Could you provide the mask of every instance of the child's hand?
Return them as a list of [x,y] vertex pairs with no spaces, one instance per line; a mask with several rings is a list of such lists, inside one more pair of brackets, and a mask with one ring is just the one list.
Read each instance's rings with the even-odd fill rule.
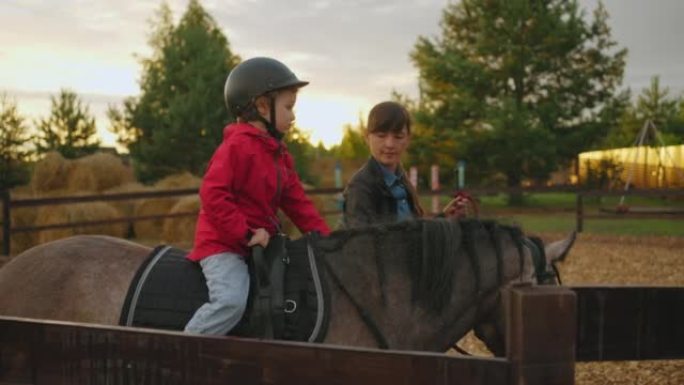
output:
[[265,248],[266,248],[269,242],[270,236],[268,232],[263,228],[259,228],[254,231],[254,233],[248,243],[247,246],[251,247],[256,245],[260,245]]

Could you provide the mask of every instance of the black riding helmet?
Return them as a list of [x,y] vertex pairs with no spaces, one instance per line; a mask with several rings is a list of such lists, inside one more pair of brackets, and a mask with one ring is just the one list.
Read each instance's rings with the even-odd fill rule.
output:
[[[230,73],[226,81],[224,89],[224,97],[226,105],[232,114],[237,117],[249,116],[249,118],[255,118],[263,122],[266,126],[270,135],[280,140],[283,136],[275,127],[275,97],[272,92],[288,88],[297,88],[305,86],[310,82],[299,80],[296,76],[288,67],[279,61],[268,57],[255,57],[238,64]],[[263,94],[270,98],[270,110],[271,121],[266,120],[254,110],[254,101]]]

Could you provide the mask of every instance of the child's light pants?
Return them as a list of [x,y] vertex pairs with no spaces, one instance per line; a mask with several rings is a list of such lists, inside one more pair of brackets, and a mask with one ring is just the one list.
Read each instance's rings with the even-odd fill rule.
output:
[[204,258],[199,262],[206,280],[209,293],[209,301],[199,308],[185,327],[185,332],[216,335],[225,335],[241,320],[246,307],[249,290],[249,276],[247,264],[239,254],[225,252]]

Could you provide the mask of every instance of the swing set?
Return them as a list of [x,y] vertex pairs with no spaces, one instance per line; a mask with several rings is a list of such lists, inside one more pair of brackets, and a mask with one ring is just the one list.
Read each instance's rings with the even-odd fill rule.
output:
[[[649,152],[649,148],[648,143],[653,143],[657,141],[658,145],[655,148],[655,153],[657,157],[656,169],[650,173],[655,175],[659,187],[665,185],[667,174],[665,166],[667,160],[675,172],[678,182],[677,184],[684,186],[684,172],[675,162],[669,150],[665,145],[660,134],[652,120],[647,120],[642,127],[631,149],[632,155],[631,167],[628,167],[626,180],[622,194],[617,205],[613,208],[608,208],[600,207],[599,210],[606,213],[623,214],[631,213],[640,214],[684,214],[684,208],[647,206],[641,207],[628,205],[626,201],[626,197],[629,193],[634,183],[635,174],[639,164],[638,162],[641,156],[645,159]],[[648,164],[645,161],[642,166],[646,174],[648,171]],[[624,164],[627,165],[626,158]],[[640,154],[643,150],[644,154]]]

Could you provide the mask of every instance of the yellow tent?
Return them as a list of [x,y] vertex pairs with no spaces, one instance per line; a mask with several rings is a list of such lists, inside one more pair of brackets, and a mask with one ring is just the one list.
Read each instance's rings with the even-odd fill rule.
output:
[[[632,147],[582,153],[579,157],[579,172],[580,182],[586,181],[590,171],[605,171],[612,166],[612,171],[620,175],[611,175],[611,180],[622,182],[626,190],[631,186],[638,188],[659,188],[684,187],[684,145],[665,146],[655,125],[651,120],[647,120],[644,124]],[[647,136],[658,140],[660,146],[647,146],[646,140]]]

